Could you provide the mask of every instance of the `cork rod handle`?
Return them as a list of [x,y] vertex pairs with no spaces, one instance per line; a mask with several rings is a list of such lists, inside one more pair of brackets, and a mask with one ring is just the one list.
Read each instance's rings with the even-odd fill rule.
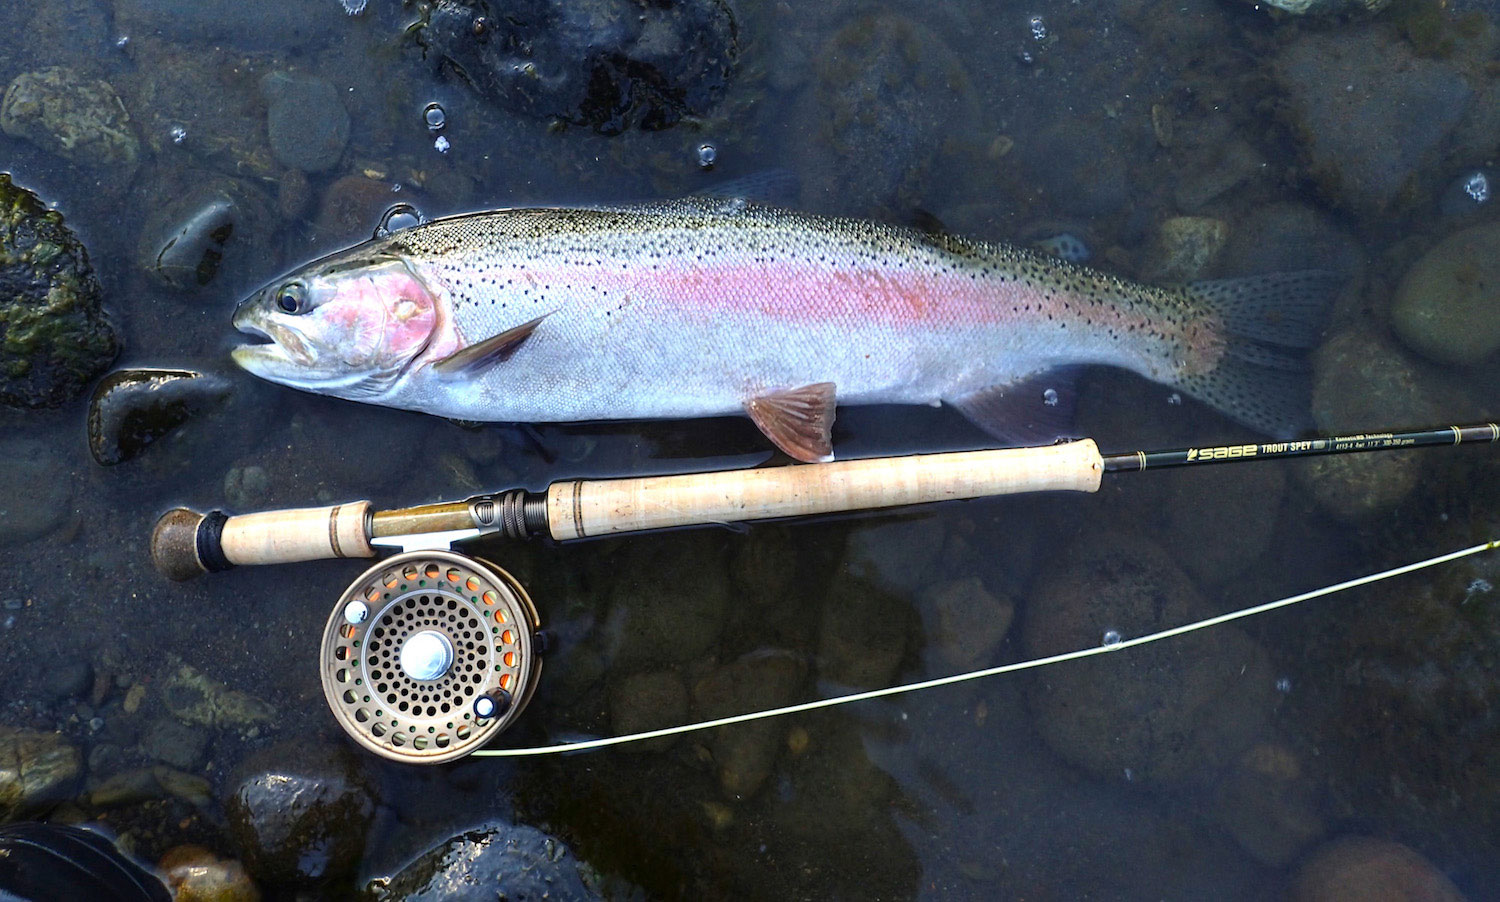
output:
[[901,506],[936,501],[1047,490],[1098,491],[1103,471],[1102,459],[1092,439],[1046,447],[946,453],[719,472],[596,481],[575,480],[556,483],[548,488],[547,519],[552,538],[560,540],[688,525],[784,517]]
[[158,520],[151,538],[152,560],[158,570],[172,580],[183,581],[201,573],[228,569],[233,566],[295,562],[345,557],[373,557],[376,553],[369,540],[370,502],[362,501],[324,507],[269,511],[229,517],[217,511],[205,515],[182,507],[169,511]]

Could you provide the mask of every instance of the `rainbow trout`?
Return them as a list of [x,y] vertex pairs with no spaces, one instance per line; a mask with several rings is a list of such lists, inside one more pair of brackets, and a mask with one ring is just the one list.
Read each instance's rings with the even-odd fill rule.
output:
[[814,216],[734,199],[698,198],[609,209],[514,209],[444,218],[381,237],[307,265],[253,294],[236,310],[234,325],[259,339],[232,352],[237,363],[260,377],[298,389],[463,420],[524,422],[681,418],[747,413],[773,443],[799,460],[828,459],[834,404],[950,404],[998,437],[1013,442],[1047,441],[1069,430],[1067,367],[1085,363],[1122,367],[1189,393],[1249,427],[1281,436],[1302,428],[1308,403],[1303,352],[1316,341],[1332,276],[1314,271],[1162,287],[1138,284],[1012,246],[862,220]]

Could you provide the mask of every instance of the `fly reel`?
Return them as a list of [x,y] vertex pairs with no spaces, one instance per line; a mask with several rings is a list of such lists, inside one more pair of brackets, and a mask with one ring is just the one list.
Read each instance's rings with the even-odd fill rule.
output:
[[338,601],[324,631],[320,665],[325,697],[341,727],[363,747],[388,759],[410,763],[440,763],[455,760],[476,751],[518,719],[533,694],[541,668],[538,644],[539,615],[523,587],[502,568],[450,551],[426,550],[397,554],[369,568],[354,581]]

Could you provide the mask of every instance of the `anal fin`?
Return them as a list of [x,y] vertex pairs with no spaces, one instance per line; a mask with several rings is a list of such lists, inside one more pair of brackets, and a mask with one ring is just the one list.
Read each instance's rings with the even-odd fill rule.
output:
[[1047,444],[1072,435],[1075,406],[1077,368],[1063,367],[1034,374],[1007,384],[987,387],[947,400],[972,422],[1006,445],[1027,446]]
[[835,415],[836,397],[835,383],[823,382],[765,394],[752,399],[745,404],[746,411],[758,428],[783,452],[802,462],[820,462],[832,459],[831,430]]

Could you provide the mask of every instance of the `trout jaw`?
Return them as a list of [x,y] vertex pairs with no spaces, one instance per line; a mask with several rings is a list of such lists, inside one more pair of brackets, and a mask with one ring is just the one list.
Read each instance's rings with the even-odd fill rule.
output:
[[241,332],[263,340],[248,342],[232,349],[231,356],[235,363],[254,375],[275,382],[297,387],[310,386],[340,378],[340,373],[323,373],[317,357],[295,330],[268,319],[260,308],[260,297],[258,293],[239,307],[233,319],[234,326]]

